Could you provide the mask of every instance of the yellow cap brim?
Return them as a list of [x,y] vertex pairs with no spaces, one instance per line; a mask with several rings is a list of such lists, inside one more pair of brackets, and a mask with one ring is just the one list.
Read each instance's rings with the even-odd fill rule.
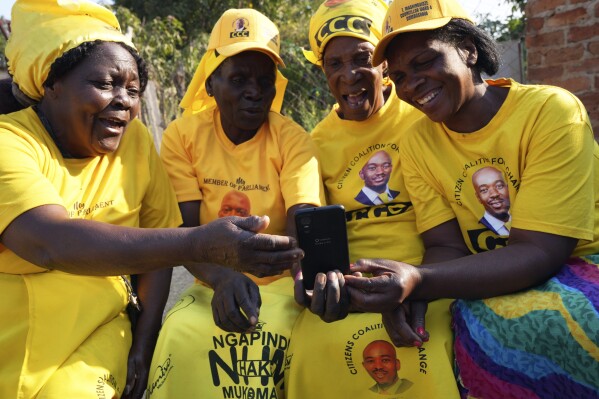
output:
[[245,41],[241,42],[235,43],[217,48],[216,51],[220,54],[229,57],[233,56],[242,52],[249,51],[258,51],[266,54],[272,59],[274,63],[279,65],[285,69],[285,65],[281,57],[273,50],[267,46],[257,43],[253,43]]
[[386,59],[385,52],[388,45],[397,35],[410,32],[432,30],[442,27],[449,23],[452,17],[444,17],[412,24],[404,28],[401,28],[390,32],[383,37],[376,46],[373,56],[373,65],[378,66]]

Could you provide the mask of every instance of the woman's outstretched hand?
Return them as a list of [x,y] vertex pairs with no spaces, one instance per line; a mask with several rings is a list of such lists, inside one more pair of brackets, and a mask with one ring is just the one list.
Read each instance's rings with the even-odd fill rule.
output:
[[197,240],[202,244],[194,246],[200,254],[197,258],[203,262],[213,263],[232,268],[237,271],[248,272],[260,277],[276,275],[281,273],[300,261],[303,256],[303,251],[297,247],[297,242],[293,237],[272,235],[260,233],[269,225],[269,216],[251,216],[246,218],[236,217],[228,217],[215,220],[198,228],[198,233],[202,237]]

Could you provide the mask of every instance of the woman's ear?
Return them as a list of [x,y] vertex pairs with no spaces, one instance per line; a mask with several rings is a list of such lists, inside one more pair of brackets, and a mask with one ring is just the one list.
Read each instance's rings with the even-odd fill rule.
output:
[[389,74],[388,68],[388,64],[387,60],[384,60],[380,65],[382,69],[383,78],[388,78]]
[[471,67],[475,66],[478,60],[478,51],[476,46],[473,41],[469,38],[465,38],[458,47],[458,50],[462,56],[463,59],[467,66]]

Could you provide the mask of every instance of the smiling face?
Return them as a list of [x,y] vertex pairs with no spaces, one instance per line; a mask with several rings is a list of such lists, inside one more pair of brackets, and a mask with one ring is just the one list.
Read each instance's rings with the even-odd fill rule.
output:
[[40,107],[48,119],[62,148],[76,158],[92,157],[114,152],[118,147],[127,125],[140,111],[140,84],[136,61],[128,51],[119,44],[108,42],[96,46],[90,54],[65,75],[59,79],[50,87],[46,87]]
[[238,143],[251,139],[266,120],[276,93],[275,85],[276,75],[276,69],[273,60],[266,54],[255,51],[246,51],[233,56],[224,61],[208,79],[206,83],[207,92],[213,95],[220,111],[223,130],[232,141]]
[[388,153],[384,151],[379,151],[372,156],[362,168],[359,173],[360,178],[364,180],[365,186],[380,194],[386,190],[387,184],[389,181],[392,170],[392,160]]
[[343,119],[359,121],[365,120],[380,109],[384,105],[383,74],[384,63],[377,67],[372,67],[372,57],[375,47],[369,42],[358,38],[345,36],[339,36],[331,39],[326,46],[323,57],[323,68],[329,87],[339,106],[340,115]]
[[378,385],[384,388],[391,386],[398,378],[397,372],[400,370],[400,362],[396,357],[396,352],[394,347],[389,343],[385,341],[374,341],[367,345],[363,352],[363,366],[371,377],[376,381]]
[[509,213],[510,205],[509,190],[502,174],[499,170],[491,167],[486,167],[479,170],[473,174],[472,179],[476,195],[479,201],[484,207],[487,212],[496,218],[505,222],[509,221]]
[[452,128],[458,126],[461,118],[474,118],[476,114],[468,112],[468,105],[475,95],[474,72],[471,67],[476,63],[477,54],[476,49],[468,39],[464,40],[463,44],[457,46],[438,40],[430,38],[430,31],[404,33],[397,35],[388,46],[385,53],[388,63],[390,78],[394,81],[398,97],[425,113],[430,119],[436,122],[443,122]]

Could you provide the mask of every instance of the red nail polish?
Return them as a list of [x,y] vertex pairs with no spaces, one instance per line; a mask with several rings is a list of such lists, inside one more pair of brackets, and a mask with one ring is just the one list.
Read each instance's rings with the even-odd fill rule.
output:
[[423,344],[422,343],[418,341],[414,341],[413,344],[414,346],[419,347]]
[[417,333],[422,336],[425,335],[425,331],[423,327],[418,327],[417,329]]

